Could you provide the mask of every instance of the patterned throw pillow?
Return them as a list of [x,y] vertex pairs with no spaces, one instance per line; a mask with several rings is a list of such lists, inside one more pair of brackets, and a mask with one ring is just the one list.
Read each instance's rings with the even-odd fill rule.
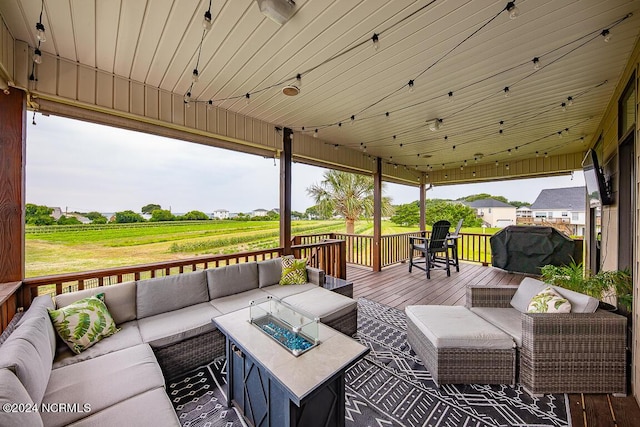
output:
[[571,305],[569,301],[561,296],[551,287],[547,287],[532,298],[527,309],[529,313],[569,313],[571,310]]
[[49,315],[58,333],[62,339],[71,349],[74,353],[79,354],[102,339],[111,335],[119,331],[104,302],[104,293],[99,293],[94,296],[88,297],[77,301],[69,305],[56,310],[49,309]]
[[306,259],[282,258],[282,270],[281,279],[279,283],[281,285],[286,285],[303,284],[307,283]]

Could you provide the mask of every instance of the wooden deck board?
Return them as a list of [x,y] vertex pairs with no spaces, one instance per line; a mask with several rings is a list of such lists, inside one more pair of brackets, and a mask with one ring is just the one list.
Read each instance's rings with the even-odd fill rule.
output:
[[[466,286],[518,285],[526,275],[506,272],[496,268],[460,262],[460,273],[452,269],[450,278],[444,270],[432,270],[431,279],[427,279],[424,271],[415,269],[409,274],[407,264],[397,264],[386,268],[379,272],[374,272],[369,268],[347,265],[347,278],[354,282],[354,298],[363,297],[402,310],[409,305],[464,305],[466,301]],[[620,398],[607,395],[592,395],[570,394],[569,399],[570,415],[573,427],[594,427],[604,426],[631,427],[640,425],[640,409],[634,397],[630,396]]]

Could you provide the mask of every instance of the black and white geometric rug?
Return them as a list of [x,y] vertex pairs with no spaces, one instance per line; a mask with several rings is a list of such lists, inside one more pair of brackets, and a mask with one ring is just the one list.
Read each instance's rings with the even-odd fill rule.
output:
[[[482,385],[444,385],[438,388],[425,368],[406,342],[406,325],[404,312],[361,297],[358,302],[358,331],[355,338],[371,349],[370,353],[346,373],[346,426],[433,426],[437,427],[480,426],[568,426],[566,395],[547,395],[541,398],[531,398],[520,386]],[[173,380],[166,387],[183,427],[234,427],[243,425],[234,409],[224,407],[225,372],[226,364],[223,358]]]

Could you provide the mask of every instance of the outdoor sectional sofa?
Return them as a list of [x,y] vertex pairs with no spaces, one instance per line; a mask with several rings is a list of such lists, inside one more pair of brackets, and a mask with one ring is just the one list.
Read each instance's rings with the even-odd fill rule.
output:
[[120,331],[100,341],[80,354],[75,354],[58,338],[46,310],[55,306],[50,295],[38,296],[20,319],[12,322],[0,341],[0,403],[16,403],[15,408],[35,408],[34,403],[45,409],[38,412],[0,413],[0,426],[63,426],[125,425],[180,426],[179,422],[164,388],[166,380],[224,355],[224,336],[213,326],[212,318],[246,307],[250,302],[270,295],[278,298],[317,317],[324,323],[348,335],[354,334],[357,326],[357,305],[355,300],[323,288],[324,272],[307,266],[308,284],[282,286],[278,284],[282,271],[280,258],[270,260],[247,263],[90,289],[58,295],[55,299],[56,308],[63,307],[83,298],[100,293],[105,293],[105,303]]
[[552,393],[608,393],[620,395],[626,394],[626,344],[627,318],[601,309],[598,300],[583,294],[556,287],[552,287],[572,305],[570,313],[528,313],[527,308],[532,298],[549,285],[532,278],[525,278],[519,286],[471,286],[467,288],[466,307],[420,306],[409,306],[405,309],[407,316],[408,342],[423,361],[438,384],[456,383],[521,384],[526,391],[533,395]]

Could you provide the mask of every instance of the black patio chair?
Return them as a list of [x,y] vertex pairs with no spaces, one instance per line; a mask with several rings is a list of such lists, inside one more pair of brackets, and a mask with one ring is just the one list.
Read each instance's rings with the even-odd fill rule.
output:
[[[409,271],[411,273],[413,267],[420,269],[425,271],[428,279],[430,279],[430,271],[435,268],[446,270],[448,276],[450,276],[450,269],[451,261],[449,257],[449,236],[450,222],[442,220],[434,224],[429,238],[417,237],[409,237],[410,248]],[[414,261],[414,254],[417,250],[424,258],[424,261]]]

